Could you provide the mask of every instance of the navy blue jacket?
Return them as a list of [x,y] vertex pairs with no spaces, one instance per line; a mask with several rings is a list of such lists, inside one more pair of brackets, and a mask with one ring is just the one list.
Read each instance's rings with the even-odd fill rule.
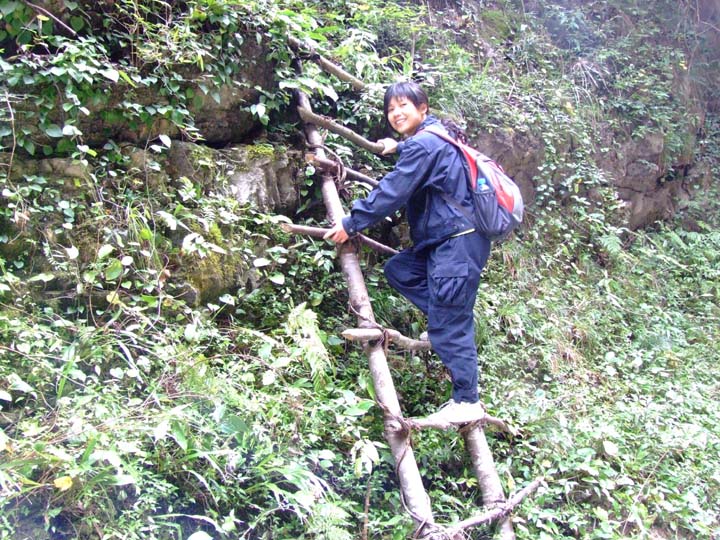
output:
[[[436,244],[453,235],[473,227],[461,213],[442,198],[441,193],[446,193],[452,200],[459,201],[472,214],[472,203],[466,178],[466,166],[463,157],[458,149],[438,136],[428,132],[419,133],[398,144],[397,151],[399,157],[394,170],[385,176],[366,198],[358,200],[353,204],[350,215],[345,217],[342,222],[345,231],[351,236],[406,206],[411,237],[416,250]],[[437,117],[430,115],[420,125],[418,132],[431,124],[439,124]]]

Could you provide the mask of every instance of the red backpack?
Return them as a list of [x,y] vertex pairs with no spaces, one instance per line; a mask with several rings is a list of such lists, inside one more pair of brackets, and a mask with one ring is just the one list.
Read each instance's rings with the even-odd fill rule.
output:
[[513,180],[507,176],[501,166],[483,154],[471,147],[456,140],[441,128],[431,125],[422,130],[435,134],[460,149],[466,161],[470,190],[472,194],[474,211],[472,215],[456,201],[443,193],[443,198],[475,224],[476,230],[491,240],[501,240],[511,233],[522,221],[524,206],[520,190]]

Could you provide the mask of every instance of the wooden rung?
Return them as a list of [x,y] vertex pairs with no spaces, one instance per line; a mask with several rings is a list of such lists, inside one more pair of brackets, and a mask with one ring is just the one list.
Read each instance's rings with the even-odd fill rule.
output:
[[[335,161],[320,157],[312,153],[308,153],[305,157],[306,161],[322,171],[335,171],[338,167],[338,163]],[[355,181],[365,183],[373,187],[379,186],[379,181],[352,169],[345,167],[344,169],[348,178]]]
[[485,413],[484,417],[476,421],[464,424],[445,422],[435,420],[430,417],[416,417],[404,419],[404,423],[411,429],[434,429],[447,430],[451,428],[457,428],[464,429],[465,426],[482,425],[491,425],[514,436],[518,435],[518,430],[504,421],[498,418]]
[[496,507],[487,511],[459,522],[449,527],[445,528],[444,533],[451,538],[465,530],[471,527],[487,524],[509,515],[514,509],[518,505],[529,495],[533,493],[545,480],[541,477],[536,479],[528,485],[508,498],[507,500]]
[[[317,227],[298,225],[291,223],[284,222],[280,224],[280,228],[284,231],[289,233],[306,235],[322,239],[329,229]],[[395,249],[380,243],[361,234],[359,234],[352,238],[357,238],[364,244],[378,252],[389,255],[394,255],[399,252]]]
[[395,344],[401,349],[415,351],[424,351],[431,350],[431,345],[429,341],[412,339],[402,335],[399,331],[390,329],[385,330],[374,328],[351,328],[343,331],[341,335],[347,340],[364,342],[380,340],[386,335]]

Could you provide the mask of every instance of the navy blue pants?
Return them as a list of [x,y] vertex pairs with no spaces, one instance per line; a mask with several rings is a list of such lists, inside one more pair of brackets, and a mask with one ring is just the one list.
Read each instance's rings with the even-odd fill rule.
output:
[[475,232],[447,239],[438,245],[418,251],[407,249],[389,259],[383,270],[390,285],[417,306],[428,318],[428,335],[433,349],[450,372],[453,386],[452,398],[457,402],[478,402],[478,356],[475,342],[473,310],[482,270],[490,254],[490,241]]

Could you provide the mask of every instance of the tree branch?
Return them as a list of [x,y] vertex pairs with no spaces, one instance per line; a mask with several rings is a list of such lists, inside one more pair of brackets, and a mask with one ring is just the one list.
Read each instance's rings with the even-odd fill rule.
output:
[[451,536],[468,528],[492,522],[511,513],[514,508],[523,501],[523,499],[535,491],[544,481],[542,477],[536,479],[523,489],[513,495],[504,503],[496,508],[462,521],[446,529],[445,533]]
[[[458,424],[453,424],[449,422],[444,422],[430,419],[430,417],[419,417],[415,418],[408,418],[404,420],[410,429],[435,429],[446,430],[452,428],[458,428]],[[482,418],[468,425],[471,426],[488,424],[496,427],[502,431],[515,435],[519,434],[517,429],[509,425],[504,421],[491,415],[485,414]]]
[[324,128],[343,137],[348,140],[369,151],[380,155],[385,148],[382,143],[374,143],[359,135],[350,129],[340,125],[332,120],[317,114],[299,105],[297,109],[303,121],[308,124],[313,124]]
[[362,91],[366,86],[364,82],[350,74],[340,67],[317,53],[313,47],[303,42],[292,36],[289,36],[288,40],[291,46],[295,49],[304,49],[310,52],[312,59],[325,71],[335,76],[341,80],[350,83],[355,91]]
[[68,26],[56,16],[43,7],[36,5],[24,0],[23,3],[35,11],[52,19],[61,26],[73,36],[77,36],[77,33],[73,29]]
[[424,351],[431,350],[431,345],[429,341],[425,340],[416,340],[403,335],[399,331],[392,329],[366,328],[354,328],[344,330],[341,335],[346,339],[350,341],[360,341],[364,342],[382,339],[386,334],[391,342],[395,343],[399,347],[405,350],[416,351]]
[[[306,156],[306,161],[322,171],[336,172],[339,167],[339,163],[329,159],[321,158],[314,154],[308,153]],[[378,185],[379,181],[352,169],[343,166],[345,172],[348,178],[356,181],[365,183],[373,187]]]
[[[287,223],[282,223],[280,226],[283,231],[290,233],[307,235],[318,238],[323,238],[324,234],[328,232],[329,229],[317,227],[306,226]],[[364,235],[359,234],[353,237],[358,239],[364,244],[378,252],[389,255],[394,255],[398,253],[398,251],[390,247],[371,239]]]

